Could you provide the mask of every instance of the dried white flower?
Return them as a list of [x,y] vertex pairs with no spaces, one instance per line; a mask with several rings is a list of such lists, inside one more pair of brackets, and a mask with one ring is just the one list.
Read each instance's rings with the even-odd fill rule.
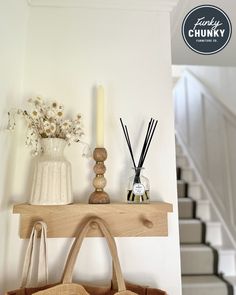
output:
[[43,99],[40,97],[36,97],[33,99],[33,103],[38,109],[43,103]]
[[76,117],[76,120],[80,121],[82,117],[82,116],[79,112]]
[[55,118],[56,114],[55,114],[54,110],[48,109],[46,113],[47,118]]
[[71,128],[72,124],[73,123],[69,120],[66,120],[62,123],[61,128],[63,131],[70,129],[68,128]]
[[33,110],[31,113],[31,117],[34,119],[38,119],[40,116],[40,112],[39,114],[38,110]]
[[8,129],[11,130],[16,126],[15,117],[16,115],[20,115],[26,120],[28,128],[27,132],[26,145],[31,147],[32,151],[32,154],[36,155],[41,152],[40,138],[61,138],[66,140],[69,145],[73,142],[79,142],[84,134],[82,123],[82,115],[78,114],[74,120],[64,119],[64,106],[60,103],[56,101],[45,102],[40,96],[33,98],[28,99],[29,106],[29,110],[23,109],[15,109],[8,112],[9,119],[8,122]]
[[51,137],[52,134],[50,126],[49,128],[45,129],[45,134],[46,132],[47,137]]
[[50,128],[50,122],[46,120],[46,121],[43,122],[43,126],[44,130]]
[[57,110],[59,105],[60,104],[56,101],[53,101],[51,104],[51,108],[55,110]]
[[50,126],[51,133],[55,133],[56,129],[56,124],[55,123],[51,123]]
[[43,98],[39,96],[37,96],[36,98],[35,96],[35,101],[37,101],[39,103],[43,103]]
[[56,119],[61,120],[63,118],[64,114],[63,112],[59,110],[60,111],[57,111],[55,115]]

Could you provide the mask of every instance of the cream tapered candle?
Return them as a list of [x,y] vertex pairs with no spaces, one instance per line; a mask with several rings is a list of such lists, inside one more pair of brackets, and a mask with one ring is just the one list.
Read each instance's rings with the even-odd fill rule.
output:
[[96,147],[104,147],[104,90],[103,86],[99,85],[97,88],[96,107]]

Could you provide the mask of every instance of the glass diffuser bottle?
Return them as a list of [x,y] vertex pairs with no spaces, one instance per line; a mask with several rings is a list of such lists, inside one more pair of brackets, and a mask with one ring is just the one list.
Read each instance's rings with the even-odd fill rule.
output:
[[132,147],[127,126],[123,124],[121,117],[120,121],[126,141],[134,167],[134,175],[129,178],[127,193],[127,203],[149,203],[150,201],[149,192],[150,188],[148,179],[142,175],[143,166],[153,137],[158,121],[151,118],[149,122],[141,153],[139,158],[138,165],[136,165],[135,161]]
[[129,178],[128,182],[127,197],[127,202],[130,203],[148,203],[150,202],[149,189],[150,191],[149,179],[144,176],[143,175],[143,169],[145,168],[141,168],[137,167],[139,168],[133,168],[134,170],[133,175]]

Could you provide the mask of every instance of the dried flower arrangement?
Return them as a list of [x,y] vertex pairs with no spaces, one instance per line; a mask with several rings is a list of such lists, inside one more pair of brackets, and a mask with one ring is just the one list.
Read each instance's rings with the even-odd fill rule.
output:
[[73,142],[80,142],[82,137],[84,134],[81,115],[79,114],[73,119],[66,119],[64,113],[64,106],[56,101],[46,101],[40,97],[37,97],[28,99],[29,109],[14,109],[8,112],[9,121],[8,122],[8,129],[13,130],[16,125],[15,116],[18,115],[22,116],[26,120],[27,126],[27,132],[26,145],[30,147],[33,155],[38,155],[42,150],[40,142],[40,138],[58,138],[66,140],[69,146]]

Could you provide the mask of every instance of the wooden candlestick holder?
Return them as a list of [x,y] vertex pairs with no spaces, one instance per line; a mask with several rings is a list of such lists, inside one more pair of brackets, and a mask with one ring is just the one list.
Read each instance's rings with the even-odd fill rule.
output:
[[95,148],[94,152],[93,153],[93,157],[96,162],[95,166],[94,167],[94,171],[96,175],[93,181],[93,185],[95,189],[95,191],[90,195],[89,202],[91,204],[105,204],[110,203],[110,199],[108,194],[104,191],[104,187],[106,186],[106,180],[104,176],[104,175],[106,171],[106,167],[103,162],[107,159],[107,152],[105,148]]

